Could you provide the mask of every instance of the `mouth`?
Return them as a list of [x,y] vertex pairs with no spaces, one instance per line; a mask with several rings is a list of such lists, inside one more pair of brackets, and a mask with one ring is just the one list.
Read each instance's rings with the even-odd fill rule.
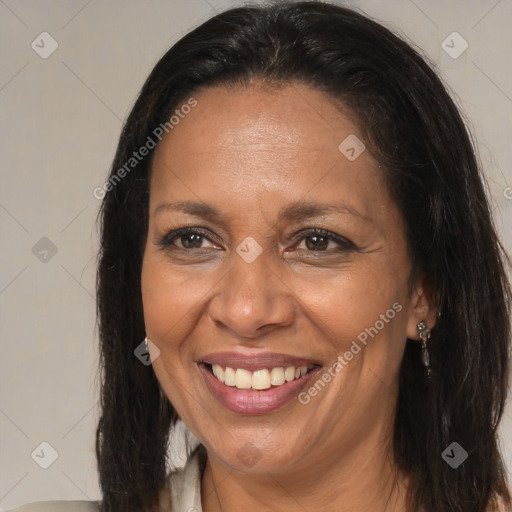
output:
[[320,365],[314,364],[299,366],[285,366],[269,368],[261,368],[253,371],[243,368],[234,368],[217,364],[205,363],[201,363],[217,380],[227,386],[241,390],[250,389],[260,391],[269,389],[273,387],[283,386],[286,383],[301,379]]
[[256,358],[242,358],[237,355],[216,354],[197,363],[201,374],[210,392],[220,404],[232,411],[241,414],[263,414],[272,412],[283,407],[296,398],[315,374],[319,372],[322,366],[309,360],[274,355],[270,357]]

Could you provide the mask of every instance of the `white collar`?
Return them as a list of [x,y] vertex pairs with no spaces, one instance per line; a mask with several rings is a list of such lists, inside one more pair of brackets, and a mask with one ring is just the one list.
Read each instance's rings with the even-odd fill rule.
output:
[[167,497],[173,510],[188,512],[202,512],[201,497],[201,480],[206,460],[206,451],[200,443],[191,454],[183,468],[171,473],[168,478]]

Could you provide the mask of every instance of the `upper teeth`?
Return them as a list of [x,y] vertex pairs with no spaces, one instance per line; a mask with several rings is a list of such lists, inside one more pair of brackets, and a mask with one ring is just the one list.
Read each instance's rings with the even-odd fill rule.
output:
[[[240,389],[251,389],[262,390],[270,388],[271,385],[278,386],[298,378],[306,374],[308,370],[308,366],[296,367],[292,366],[288,367],[277,367],[270,369],[262,369],[252,372],[245,369],[234,369],[226,366],[225,371],[219,364],[212,364],[213,374],[222,382],[228,386],[234,386]],[[312,364],[309,369],[314,368]]]

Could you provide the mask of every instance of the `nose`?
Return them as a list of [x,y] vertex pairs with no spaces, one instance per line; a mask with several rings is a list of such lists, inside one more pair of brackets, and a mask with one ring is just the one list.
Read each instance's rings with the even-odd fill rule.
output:
[[294,320],[295,310],[293,296],[284,280],[284,276],[280,276],[277,268],[271,268],[269,260],[273,259],[267,257],[265,251],[254,261],[248,264],[237,252],[232,252],[230,269],[219,284],[217,292],[210,302],[209,309],[210,318],[217,327],[228,331],[231,336],[239,340],[255,340],[280,327],[290,326]]

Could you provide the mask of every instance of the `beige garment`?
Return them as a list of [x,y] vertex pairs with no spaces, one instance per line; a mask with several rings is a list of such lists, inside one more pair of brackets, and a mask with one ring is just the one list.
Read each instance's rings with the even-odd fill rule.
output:
[[199,443],[190,456],[184,468],[172,473],[165,488],[162,493],[160,504],[162,512],[176,511],[177,512],[202,512],[201,497],[201,483],[207,457],[205,448]]

